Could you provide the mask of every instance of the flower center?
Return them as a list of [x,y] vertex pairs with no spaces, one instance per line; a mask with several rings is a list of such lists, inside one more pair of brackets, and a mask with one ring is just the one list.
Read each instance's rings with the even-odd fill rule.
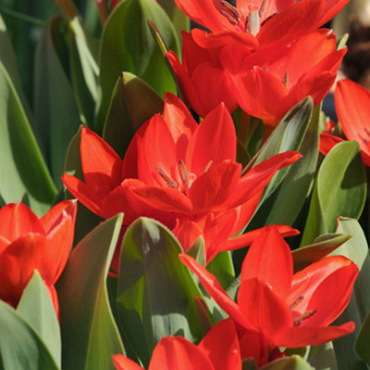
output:
[[220,2],[223,7],[223,9],[220,9],[220,13],[226,17],[231,24],[236,25],[239,23],[239,20],[241,17],[242,16],[238,9],[228,2],[223,0],[220,1]]
[[[188,171],[187,167],[181,158],[178,163],[178,172],[179,176],[174,176],[177,180],[175,180],[162,169],[157,167],[157,171],[162,179],[164,180],[166,184],[169,188],[178,189],[186,195],[188,190],[196,179],[198,177],[193,173]],[[207,172],[210,167],[212,163],[212,159],[206,166],[202,173]]]
[[[303,321],[309,318],[315,314],[316,312],[316,310],[309,310],[305,312],[294,317],[293,318],[293,324],[294,326],[298,326],[302,324]],[[299,304],[303,301],[304,297],[305,296],[301,295],[290,305],[290,309],[292,312],[293,313],[295,309],[299,306]]]

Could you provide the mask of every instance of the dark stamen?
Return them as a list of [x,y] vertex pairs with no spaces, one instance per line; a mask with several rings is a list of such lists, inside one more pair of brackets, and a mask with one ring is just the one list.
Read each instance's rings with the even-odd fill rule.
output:
[[284,76],[283,82],[286,87],[288,83],[288,72],[286,72]]
[[226,17],[231,24],[236,25],[238,24],[238,20],[234,18],[227,12],[226,11],[220,10],[220,13]]
[[311,311],[306,311],[306,312],[298,316],[293,319],[294,323],[294,326],[298,326],[305,320],[309,318],[315,314],[316,312],[316,310],[309,310]]
[[272,14],[268,17],[261,23],[261,27],[268,21],[274,17],[274,16],[278,14],[278,12],[276,12]]
[[304,298],[303,294],[302,296],[301,294],[290,306],[290,310],[292,311],[301,303]]
[[189,179],[188,172],[185,164],[181,158],[179,161],[179,167],[182,180],[187,184]]
[[238,20],[241,16],[241,14],[238,9],[228,2],[226,1],[221,0],[221,5],[223,5],[226,9],[230,11],[234,17]]
[[177,189],[177,183],[165,173],[162,169],[158,168],[157,169],[158,173],[160,174],[162,178],[166,181],[168,187]]
[[266,6],[266,0],[263,0],[259,10],[259,16],[261,17],[263,13]]

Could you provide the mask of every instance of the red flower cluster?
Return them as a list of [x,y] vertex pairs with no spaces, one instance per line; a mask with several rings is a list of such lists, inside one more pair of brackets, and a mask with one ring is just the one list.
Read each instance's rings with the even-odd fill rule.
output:
[[205,0],[201,5],[196,1],[188,0],[176,0],[177,5],[193,20],[210,29],[210,33],[196,29],[190,34],[183,34],[182,64],[172,50],[167,54],[186,98],[193,109],[202,117],[223,101],[231,113],[239,105],[248,114],[262,119],[265,124],[276,126],[286,113],[295,105],[307,96],[311,95],[316,106],[328,92],[335,79],[337,70],[347,49],[337,50],[335,36],[331,31],[318,28],[339,11],[348,1],[283,1],[261,2],[237,1],[236,8],[226,1]]
[[[120,212],[125,214],[124,225],[127,226],[140,216],[152,217],[168,226],[178,238],[186,252],[201,235],[205,239],[206,257],[208,263],[220,250],[227,250],[228,240],[245,227],[257,207],[265,186],[279,169],[291,164],[302,156],[296,152],[288,152],[277,155],[263,162],[242,176],[242,165],[236,162],[236,137],[233,122],[227,109],[222,104],[212,110],[198,126],[182,102],[172,94],[166,94],[163,116],[157,115],[144,124],[137,132],[130,145],[123,161],[118,156],[100,137],[84,126],[81,133],[81,159],[85,182],[66,174],[62,178],[69,191],[91,210],[103,218],[108,218]],[[244,246],[247,235],[238,239],[237,245],[233,244],[232,249]],[[287,228],[281,232],[295,233],[291,229]]]

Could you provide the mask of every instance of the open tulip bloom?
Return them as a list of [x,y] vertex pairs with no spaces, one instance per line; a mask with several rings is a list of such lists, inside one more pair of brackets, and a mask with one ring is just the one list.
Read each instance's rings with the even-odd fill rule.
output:
[[358,268],[353,262],[342,256],[327,257],[294,274],[291,252],[288,246],[273,226],[265,229],[251,246],[242,266],[241,281],[236,303],[227,295],[215,277],[188,255],[180,255],[181,260],[197,275],[204,287],[213,299],[240,325],[247,329],[259,331],[266,336],[274,346],[289,347],[300,347],[308,345],[319,345],[350,333],[354,330],[354,322],[348,322],[339,326],[329,326],[343,311],[350,299],[354,282],[358,274]]
[[[128,226],[140,216],[152,217],[168,226],[178,237],[185,251],[189,249],[200,235],[205,238],[207,262],[213,259],[219,251],[228,249],[225,245],[231,237],[244,228],[252,216],[259,202],[265,186],[279,169],[292,164],[301,157],[300,153],[292,151],[276,155],[256,166],[244,175],[241,175],[242,165],[236,162],[236,138],[234,126],[229,112],[222,104],[210,112],[202,122],[198,125],[182,102],[172,94],[167,94],[163,116],[157,114],[140,128],[133,139],[122,161],[109,145],[85,126],[81,133],[81,159],[85,182],[67,174],[62,178],[69,191],[92,211],[104,218],[108,218],[120,212],[125,214],[124,225]],[[246,245],[240,236],[238,246],[242,247]]]
[[[338,369],[361,370],[370,364],[369,237],[370,233],[368,188],[370,159],[370,92],[349,79],[337,82],[335,104],[339,122],[325,124],[322,103],[338,77],[337,72],[347,51],[346,37],[338,39],[332,30],[324,28],[349,0],[34,0],[5,2],[0,12],[0,370],[275,370]],[[35,58],[24,54],[35,49]],[[23,70],[19,74],[16,58]]]

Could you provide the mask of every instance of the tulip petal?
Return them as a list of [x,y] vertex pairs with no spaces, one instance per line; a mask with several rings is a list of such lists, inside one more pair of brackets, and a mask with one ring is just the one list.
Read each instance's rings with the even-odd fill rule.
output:
[[28,208],[25,204],[19,202],[17,203],[11,203],[4,206],[0,211],[0,216],[1,220],[0,225],[0,235],[4,238],[10,242],[27,233],[33,233],[45,234],[45,232],[41,222],[40,221],[33,211]]
[[187,194],[193,205],[195,214],[196,213],[206,212],[212,210],[223,210],[223,203],[227,201],[230,196],[236,189],[240,178],[241,169],[241,165],[235,162],[224,161],[224,162],[216,164],[212,164],[208,171],[197,178],[189,189]]
[[241,357],[238,336],[236,331],[234,322],[230,319],[226,319],[221,321],[214,327],[210,330],[197,347],[211,360],[215,370],[241,370]]
[[285,330],[293,325],[293,319],[292,314],[287,304],[274,293],[267,283],[258,280],[255,278],[248,280],[243,280],[240,286],[238,294],[238,303],[241,311],[242,311],[244,319],[253,329],[262,331],[270,337],[273,338],[275,334]]
[[187,255],[183,254],[179,254],[180,260],[193,272],[197,275],[200,281],[208,293],[217,303],[222,309],[226,312],[235,320],[241,324],[241,325],[251,329],[253,328],[246,321],[238,305],[229,297],[215,277],[210,273],[202,266],[196,262],[193,258]]
[[122,161],[112,148],[99,136],[85,126],[81,129],[81,139],[80,146],[82,167],[86,184],[93,187],[96,192],[102,195],[106,194],[113,188],[121,182],[122,173]]
[[203,352],[195,345],[182,337],[165,337],[158,343],[153,352],[152,358],[149,366],[149,370],[172,370],[176,369],[199,370],[199,369],[206,370],[214,370],[211,362]]
[[213,165],[228,160],[234,161],[236,156],[236,135],[234,125],[231,117],[225,106],[220,104],[208,114],[200,124],[198,128],[195,132],[192,140],[189,146],[188,152],[187,163],[191,163],[191,172],[195,173],[198,177],[202,174],[211,160]]
[[291,286],[293,274],[293,264],[291,252],[289,247],[280,234],[276,226],[269,226],[263,228],[251,246],[244,261],[242,266],[241,281],[255,278],[262,282],[264,282],[270,287],[271,291],[285,301]]
[[274,342],[279,344],[281,346],[293,348],[303,347],[307,345],[319,345],[334,340],[338,338],[349,334],[353,332],[355,328],[355,324],[352,322],[348,322],[344,324],[339,326],[317,327],[306,327],[302,326],[294,327],[289,328],[282,332],[275,335]]
[[128,358],[121,354],[117,354],[112,356],[113,360],[113,362],[117,370],[142,370],[144,369],[132,360]]
[[341,138],[330,134],[329,134],[324,133],[320,134],[320,145],[319,149],[320,151],[323,155],[327,155],[334,146],[339,143],[345,141]]

